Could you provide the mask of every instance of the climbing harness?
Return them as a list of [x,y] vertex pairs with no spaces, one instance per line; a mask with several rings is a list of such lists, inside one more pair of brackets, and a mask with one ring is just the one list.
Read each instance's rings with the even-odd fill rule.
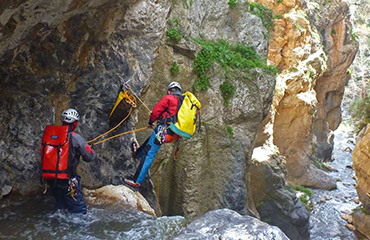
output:
[[71,178],[68,183],[69,185],[68,189],[68,193],[67,194],[71,196],[71,198],[75,201],[77,201],[76,197],[78,192],[77,191],[78,182],[77,178]]
[[166,142],[167,138],[166,137],[166,129],[168,128],[161,125],[159,125],[157,129],[156,138],[160,144],[161,145]]

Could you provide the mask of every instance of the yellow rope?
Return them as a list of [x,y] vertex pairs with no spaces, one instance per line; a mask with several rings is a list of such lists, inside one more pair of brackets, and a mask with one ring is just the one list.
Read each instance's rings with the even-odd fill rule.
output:
[[148,129],[148,127],[144,127],[139,129],[133,130],[132,130],[122,133],[118,134],[108,138],[102,140],[94,143],[92,143],[92,145],[96,145],[109,140],[113,139],[113,138],[121,136],[126,134],[135,132],[143,130]]
[[137,99],[139,99],[139,100],[146,108],[149,112],[150,115],[152,111],[148,108],[144,102],[139,98],[131,88],[130,86],[129,90],[130,89],[133,94],[134,94]]
[[91,140],[87,141],[87,143],[90,143],[98,139],[111,132],[114,130],[124,122],[130,115],[132,111],[133,107],[131,107],[129,112],[127,116],[119,123],[113,128],[106,132]]
[[[130,86],[129,90],[135,95],[136,99],[131,95],[129,95],[127,90],[123,91],[122,91],[125,102],[131,105],[130,111],[129,112],[127,116],[119,123],[113,128],[106,132],[102,134],[91,140],[87,141],[87,143],[89,143],[93,142],[98,139],[113,131],[114,130],[124,122],[130,115],[132,111],[133,107],[137,107],[136,98],[140,101],[146,108],[149,112],[150,115],[151,113],[151,111],[146,105],[135,93]],[[96,145],[100,143],[104,142],[119,136],[124,135],[129,133],[139,131],[137,130],[133,130],[131,131],[130,131],[115,135],[106,139],[93,143],[92,144],[92,145]],[[141,128],[141,130],[148,128],[146,126],[145,128]]]

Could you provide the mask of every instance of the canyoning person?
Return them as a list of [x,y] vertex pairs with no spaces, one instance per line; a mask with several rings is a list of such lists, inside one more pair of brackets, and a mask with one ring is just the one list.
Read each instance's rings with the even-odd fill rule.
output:
[[[153,128],[154,130],[149,138],[139,148],[136,142],[132,142],[132,149],[134,156],[141,159],[141,161],[134,175],[133,179],[124,179],[124,182],[130,186],[138,189],[143,182],[156,155],[163,143],[169,143],[174,141],[178,141],[181,137],[173,132],[169,127],[173,117],[177,114],[179,102],[182,98],[182,90],[180,84],[177,82],[171,82],[167,88],[167,95],[165,96],[154,106],[148,122],[148,128]],[[152,125],[157,121],[157,126]]]
[[47,180],[47,184],[51,187],[52,194],[55,200],[55,210],[61,209],[65,209],[72,213],[81,213],[86,214],[87,211],[81,190],[80,176],[77,174],[76,169],[79,164],[80,155],[86,163],[93,161],[96,155],[94,151],[82,136],[74,132],[78,124],[80,117],[79,113],[74,109],[69,109],[62,112],[61,120],[63,125],[61,126],[48,125],[45,129],[41,148],[42,164],[42,178]]

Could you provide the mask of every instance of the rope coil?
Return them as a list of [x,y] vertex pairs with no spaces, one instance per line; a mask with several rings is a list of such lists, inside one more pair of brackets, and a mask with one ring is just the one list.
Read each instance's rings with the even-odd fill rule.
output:
[[109,117],[111,117],[112,114],[120,102],[123,100],[128,104],[131,106],[129,112],[125,118],[119,122],[116,126],[104,133],[98,136],[91,140],[87,141],[87,143],[91,143],[92,145],[96,145],[112,139],[126,134],[135,132],[147,129],[147,127],[139,128],[141,129],[132,130],[122,133],[113,136],[103,140],[97,141],[99,142],[93,142],[104,136],[115,130],[117,128],[131,115],[132,111],[132,109],[137,107],[137,98],[144,105],[151,115],[151,111],[140,98],[136,95],[134,91],[129,86],[129,90],[133,93],[131,95],[126,88],[126,90],[124,90],[120,91],[119,95]]

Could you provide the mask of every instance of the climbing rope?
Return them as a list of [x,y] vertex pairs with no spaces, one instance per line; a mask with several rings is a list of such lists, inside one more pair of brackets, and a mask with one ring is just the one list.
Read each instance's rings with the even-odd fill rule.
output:
[[141,128],[133,130],[132,130],[118,134],[108,138],[102,140],[94,143],[92,143],[92,145],[96,145],[112,139],[126,134],[140,131],[147,129],[150,129],[147,126],[142,128]]
[[[144,127],[139,129],[133,130],[118,134],[103,140],[93,143],[91,142],[93,142],[102,137],[108,134],[117,128],[129,117],[131,113],[133,108],[137,107],[137,103],[136,99],[140,99],[139,100],[146,108],[149,112],[151,115],[151,111],[145,104],[135,93],[128,85],[128,89],[133,93],[129,95],[128,90],[126,90],[120,91],[118,99],[115,104],[111,112],[109,118],[112,114],[120,102],[124,99],[127,104],[131,105],[129,112],[125,118],[114,127],[106,132],[98,136],[91,140],[87,141],[87,143],[91,143],[93,145],[96,145],[112,139],[129,133],[140,131],[148,128]],[[125,83],[125,87],[129,84]]]
[[[124,122],[130,115],[132,111],[133,107],[131,107],[127,116],[119,123],[113,128],[106,132],[91,140],[87,141],[87,143],[89,143],[93,142],[109,133],[113,131],[114,130]],[[93,143],[93,145],[95,145],[98,143]]]
[[140,102],[145,106],[149,113],[149,115],[150,115],[152,111],[148,108],[146,104],[139,98],[131,88],[130,86],[129,89],[133,94],[134,94],[137,99],[139,99]]

